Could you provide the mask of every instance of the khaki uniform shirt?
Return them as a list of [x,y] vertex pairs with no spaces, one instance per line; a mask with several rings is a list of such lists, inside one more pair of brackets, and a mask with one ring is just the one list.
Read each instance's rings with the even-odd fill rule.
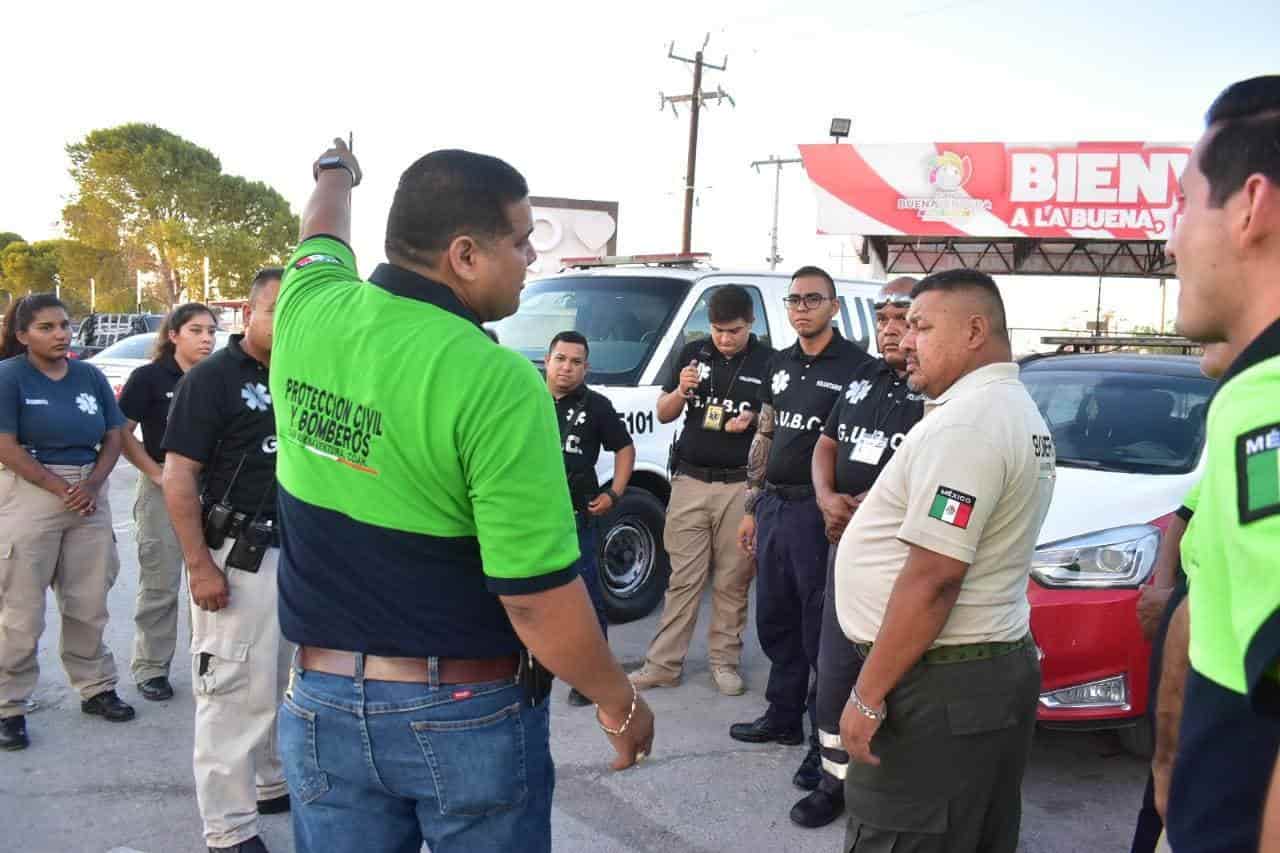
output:
[[934,645],[1017,640],[1028,633],[1030,610],[1026,590],[1033,551],[1052,496],[1055,479],[1055,455],[1049,428],[1020,380],[1017,364],[998,362],[965,375],[925,408],[925,418],[908,434],[848,526],[840,542],[835,563],[835,597],[839,622],[846,636],[857,643],[876,640],[895,583],[912,544],[969,564],[957,602]]

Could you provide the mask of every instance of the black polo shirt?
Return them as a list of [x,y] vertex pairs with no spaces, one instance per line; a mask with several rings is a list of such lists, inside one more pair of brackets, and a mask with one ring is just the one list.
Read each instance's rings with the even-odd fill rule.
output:
[[812,485],[811,466],[813,450],[831,411],[851,377],[873,360],[866,352],[833,330],[833,338],[820,354],[811,356],[804,353],[798,341],[790,347],[777,353],[769,362],[767,383],[762,390],[761,405],[771,405],[775,414],[775,427],[766,468],[766,480],[775,485],[798,486]]
[[[680,372],[692,362],[697,362],[702,379],[686,402],[684,423],[676,447],[679,460],[704,468],[736,469],[745,467],[751,442],[755,434],[755,425],[743,433],[725,432],[723,425],[746,410],[759,411],[769,362],[776,352],[762,344],[753,333],[745,348],[730,358],[725,358],[709,338],[691,342],[682,349],[663,385],[664,392],[670,393],[678,389]],[[706,427],[707,406],[720,406],[724,410],[716,428]]]
[[829,415],[823,433],[838,442],[835,474],[837,492],[858,496],[869,490],[908,432],[924,415],[924,395],[912,392],[903,378],[881,358],[870,361],[856,371]]
[[276,435],[268,368],[242,350],[243,335],[233,335],[227,346],[193,367],[176,386],[162,444],[163,450],[177,453],[204,464],[204,493],[209,500],[221,501],[229,494],[229,502],[236,511],[268,517],[275,516]]
[[571,474],[595,468],[602,447],[611,452],[616,452],[632,445],[632,439],[611,401],[603,395],[592,390],[585,384],[554,402],[559,422],[566,473]]
[[171,354],[133,370],[120,395],[119,405],[126,418],[138,423],[142,429],[144,449],[153,460],[160,464],[164,462],[164,450],[162,444],[175,387],[184,375],[182,370]]

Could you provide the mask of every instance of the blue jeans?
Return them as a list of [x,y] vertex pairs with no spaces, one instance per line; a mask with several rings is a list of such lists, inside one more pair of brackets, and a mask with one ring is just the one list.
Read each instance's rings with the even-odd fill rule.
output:
[[596,550],[596,532],[598,520],[588,515],[577,515],[577,525],[579,544],[581,555],[574,567],[585,583],[603,634],[607,639],[608,633],[608,625]]
[[363,680],[363,657],[357,656],[356,678],[295,670],[279,714],[279,744],[293,801],[292,815],[296,853],[418,853],[424,840],[434,853],[495,853],[516,850],[549,853],[552,847],[550,818],[555,770],[549,748],[549,715],[546,701],[530,709],[521,687],[512,680],[470,684],[434,685]]

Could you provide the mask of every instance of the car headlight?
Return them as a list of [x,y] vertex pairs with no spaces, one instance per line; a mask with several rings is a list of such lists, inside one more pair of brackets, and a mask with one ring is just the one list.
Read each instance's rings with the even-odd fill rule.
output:
[[1133,525],[1100,531],[1047,544],[1035,550],[1030,574],[1047,587],[1086,587],[1093,588],[1136,587],[1147,579],[1154,565],[1161,535],[1160,529],[1152,525]]

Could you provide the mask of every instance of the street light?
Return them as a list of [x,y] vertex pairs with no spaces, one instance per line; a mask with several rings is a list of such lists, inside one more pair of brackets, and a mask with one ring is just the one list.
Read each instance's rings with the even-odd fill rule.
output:
[[832,118],[829,133],[837,145],[841,138],[846,138],[850,135],[852,120],[848,118]]

